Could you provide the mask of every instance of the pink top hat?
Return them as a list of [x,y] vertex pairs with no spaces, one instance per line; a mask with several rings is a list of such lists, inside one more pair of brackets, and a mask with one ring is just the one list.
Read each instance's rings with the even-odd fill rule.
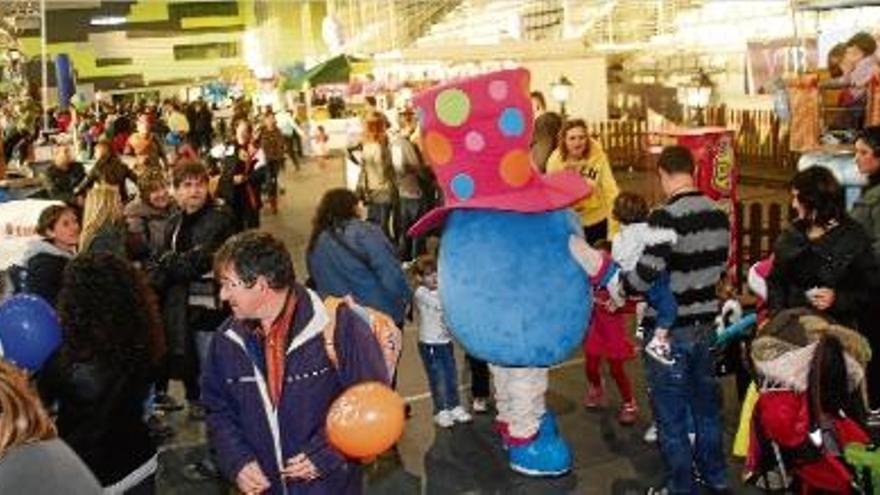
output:
[[545,176],[541,175],[532,164],[529,150],[533,121],[529,90],[530,73],[523,68],[496,72],[439,86],[418,95],[414,101],[420,125],[423,152],[431,165],[444,192],[445,205],[429,212],[410,228],[409,235],[418,236],[442,223],[450,211],[457,208],[488,209],[530,213],[554,210],[569,206],[589,194],[589,188],[577,173],[567,171]]

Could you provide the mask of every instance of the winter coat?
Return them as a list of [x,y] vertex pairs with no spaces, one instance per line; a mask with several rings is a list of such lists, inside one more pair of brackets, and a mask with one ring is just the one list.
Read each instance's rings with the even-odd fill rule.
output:
[[[337,368],[328,360],[322,331],[330,320],[324,305],[314,292],[296,284],[293,289],[297,302],[288,338],[284,385],[277,407],[273,406],[268,394],[262,343],[255,330],[243,321],[229,319],[220,328],[212,343],[202,378],[202,399],[207,412],[206,420],[210,444],[217,454],[218,467],[225,478],[233,482],[243,466],[255,459],[271,483],[270,494],[360,494],[362,489],[361,470],[358,462],[349,460],[328,444],[324,427],[329,406],[342,391],[354,384],[366,381],[387,382],[387,372],[380,348],[367,323],[347,307],[342,307],[336,316],[335,347],[339,359]],[[287,461],[299,453],[306,453],[321,476],[312,482],[282,481],[280,470]]]
[[176,211],[173,207],[162,209],[155,208],[142,198],[138,198],[125,206],[124,215],[127,224],[128,238],[127,242],[131,257],[135,260],[159,259],[166,249],[165,235],[171,215]]
[[[245,215],[257,215],[262,206],[260,190],[263,180],[265,167],[256,170],[256,153],[253,149],[243,147],[237,144],[231,144],[227,148],[218,185],[217,195],[231,210],[240,220],[239,229],[246,227],[244,221]],[[239,175],[244,176],[244,182],[235,185],[234,177]]]
[[80,362],[64,363],[60,353],[56,353],[44,367],[38,378],[38,385],[44,405],[54,404],[57,400],[58,411],[56,423],[60,435],[90,468],[103,486],[110,486],[121,480],[156,456],[157,450],[144,419],[144,404],[150,393],[153,377],[149,368],[122,371],[118,368],[96,360]]
[[52,495],[62,493],[68,493],[82,495],[101,495],[103,492],[95,477],[71,449],[61,440],[56,438],[17,446],[6,452],[0,460],[0,493],[24,493],[34,495]]
[[774,265],[767,279],[768,295],[768,307],[772,315],[783,309],[812,306],[806,294],[808,290],[818,287],[825,287],[835,290],[835,302],[825,313],[842,325],[858,329],[858,321],[863,313],[871,310],[878,279],[878,265],[872,252],[870,240],[861,226],[849,218],[844,218],[839,225],[826,232],[823,236],[815,240],[808,239],[804,227],[798,223],[788,228],[778,239],[774,251]]
[[128,201],[128,196],[126,184],[126,180],[137,183],[137,175],[124,163],[120,160],[118,156],[112,155],[97,161],[86,177],[76,188],[74,195],[85,194],[92,186],[96,182],[101,182],[119,187],[120,199],[124,202]]
[[411,298],[411,292],[393,246],[377,226],[360,220],[351,219],[341,225],[325,231],[320,234],[313,248],[307,255],[308,269],[318,291],[323,297],[352,295],[360,304],[377,309],[392,317],[399,324],[404,321],[405,312]]
[[41,297],[54,307],[62,284],[63,271],[69,260],[73,257],[73,253],[61,249],[45,239],[39,239],[30,244],[22,258],[21,265],[22,269],[13,270],[13,282],[15,286],[15,291],[34,294]]
[[875,258],[880,262],[880,180],[873,180],[874,184],[865,190],[861,196],[854,204],[850,213],[851,217],[863,227],[872,240],[872,248]]
[[564,170],[572,170],[578,173],[591,188],[592,192],[588,196],[577,203],[573,207],[580,217],[583,226],[593,226],[605,220],[609,220],[609,232],[617,232],[616,224],[611,217],[611,213],[615,199],[619,193],[619,189],[615,179],[607,156],[598,141],[590,139],[589,153],[586,159],[568,162],[564,161],[559,150],[554,151],[547,162],[546,169],[548,174]]
[[214,253],[234,231],[234,219],[226,207],[210,203],[191,215],[179,210],[169,218],[165,234],[164,253],[155,264],[149,264],[148,269],[151,281],[162,297],[163,321],[165,325],[168,351],[172,357],[179,357],[184,355],[189,330],[214,330],[223,317],[216,300],[218,289],[210,276]]
[[44,183],[49,199],[57,200],[67,203],[71,203],[74,198],[74,192],[76,188],[86,177],[86,173],[83,165],[78,162],[71,162],[68,166],[68,170],[63,170],[53,165],[47,169],[44,176]]

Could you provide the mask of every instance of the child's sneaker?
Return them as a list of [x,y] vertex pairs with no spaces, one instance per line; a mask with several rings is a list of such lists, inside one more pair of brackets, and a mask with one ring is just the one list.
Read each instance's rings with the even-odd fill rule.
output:
[[464,423],[472,421],[472,416],[461,406],[456,406],[456,407],[448,411],[450,415],[455,423]]
[[620,424],[626,426],[630,426],[634,424],[638,417],[638,408],[634,400],[622,404],[618,413],[617,419]]
[[668,340],[660,338],[655,334],[646,346],[645,349],[646,354],[660,363],[664,365],[670,366],[674,364],[675,360],[672,355],[671,351],[671,347]]
[[584,406],[589,409],[594,409],[604,407],[605,403],[604,390],[600,387],[588,386],[588,391],[583,401]]
[[474,398],[472,402],[472,411],[475,413],[480,414],[488,412],[489,407],[488,406],[488,400],[485,398]]
[[652,423],[650,427],[646,431],[642,439],[647,443],[656,443],[658,439],[658,435],[656,423]]
[[434,416],[434,423],[438,426],[442,428],[450,428],[455,424],[455,420],[450,410],[442,410]]

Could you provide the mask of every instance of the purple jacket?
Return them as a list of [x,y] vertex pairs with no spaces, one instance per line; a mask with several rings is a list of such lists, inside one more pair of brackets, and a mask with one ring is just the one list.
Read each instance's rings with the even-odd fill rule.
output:
[[[326,354],[322,332],[329,320],[325,307],[317,294],[297,284],[294,288],[297,303],[290,332],[285,369],[285,382],[277,410],[272,405],[268,395],[262,345],[256,335],[245,322],[229,319],[219,329],[212,343],[202,379],[202,398],[206,408],[209,443],[217,452],[219,467],[223,475],[234,483],[237,474],[248,461],[256,460],[272,484],[270,494],[359,494],[362,490],[361,468],[357,462],[351,462],[327,443],[324,427],[329,405],[347,387],[363,381],[379,381],[387,383],[387,372],[381,351],[367,323],[348,307],[340,308],[336,322],[335,343],[340,368],[334,368]],[[322,475],[315,482],[282,481],[280,468],[290,458],[304,451]]]

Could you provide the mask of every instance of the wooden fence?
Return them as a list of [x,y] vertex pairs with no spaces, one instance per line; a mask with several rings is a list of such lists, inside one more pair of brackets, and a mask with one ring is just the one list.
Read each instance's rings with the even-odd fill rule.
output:
[[754,169],[785,170],[793,170],[797,160],[797,154],[790,151],[788,129],[771,110],[753,110],[731,109],[721,106],[706,109],[706,119],[707,125],[724,127],[734,130],[736,134],[736,153],[741,166]]
[[588,125],[591,136],[600,141],[609,158],[611,165],[615,167],[639,167],[645,158],[649,133],[647,122],[643,120],[612,120],[589,123]]
[[739,247],[739,256],[735,263],[737,285],[736,289],[741,292],[749,269],[756,262],[770,255],[780,234],[787,224],[793,213],[789,205],[784,207],[778,203],[770,203],[754,202],[747,204],[739,202],[735,205],[736,211],[736,237],[735,241]]

